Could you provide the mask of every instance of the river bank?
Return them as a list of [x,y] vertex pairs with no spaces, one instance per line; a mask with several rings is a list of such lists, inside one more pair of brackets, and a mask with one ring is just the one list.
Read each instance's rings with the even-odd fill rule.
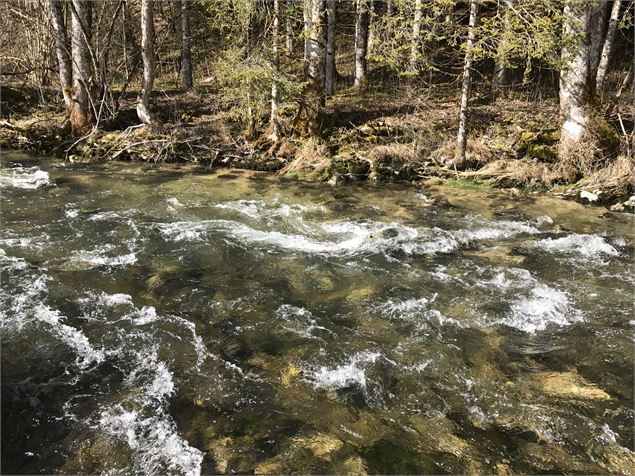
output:
[[[448,91],[438,91],[423,97],[403,87],[391,98],[379,90],[363,98],[343,93],[330,100],[324,117],[325,133],[322,139],[306,139],[292,134],[275,143],[268,139],[268,131],[256,123],[253,129],[245,132],[243,118],[211,92],[203,90],[196,92],[162,91],[155,95],[155,124],[147,126],[137,124],[133,97],[123,98],[120,110],[114,117],[83,137],[71,138],[60,129],[65,117],[53,100],[46,108],[32,104],[33,98],[16,90],[14,96],[4,94],[4,110],[13,113],[0,122],[0,147],[55,155],[71,162],[92,162],[106,160],[157,162],[184,162],[211,167],[226,167],[271,172],[283,178],[339,184],[345,182],[402,182],[445,183],[465,188],[504,189],[512,195],[543,193],[621,211],[635,211],[635,164],[629,152],[627,131],[633,126],[627,105],[621,108],[622,114],[608,115],[606,140],[614,143],[615,155],[590,163],[582,160],[562,162],[557,159],[558,111],[555,98],[538,102],[520,98],[505,98],[491,103],[486,96],[477,94],[471,113],[472,126],[467,150],[468,170],[458,171],[442,166],[453,153],[455,120],[458,110],[455,101],[448,101]],[[295,111],[291,109],[281,114],[287,130],[292,131]]]

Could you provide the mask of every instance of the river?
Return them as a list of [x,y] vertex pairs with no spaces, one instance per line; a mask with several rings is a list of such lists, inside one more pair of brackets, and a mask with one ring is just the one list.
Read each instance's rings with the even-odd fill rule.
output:
[[131,163],[73,164],[6,151],[0,155],[1,225],[0,233],[2,364],[2,473],[131,474],[289,473],[408,474],[479,473],[627,473],[633,469],[633,325],[634,256],[633,217],[538,195],[513,198],[503,192],[417,185],[330,185],[299,183],[245,171]]

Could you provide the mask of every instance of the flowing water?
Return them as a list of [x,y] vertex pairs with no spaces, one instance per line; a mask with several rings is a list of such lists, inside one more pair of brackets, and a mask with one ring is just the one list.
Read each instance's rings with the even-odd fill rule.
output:
[[1,156],[2,228],[0,234],[2,362],[2,469],[4,473],[131,474],[288,473],[415,474],[472,473],[630,473],[635,467],[633,448],[633,217],[537,196],[513,199],[499,192],[412,186],[342,186],[290,183],[248,172],[118,163],[81,165],[5,152]]

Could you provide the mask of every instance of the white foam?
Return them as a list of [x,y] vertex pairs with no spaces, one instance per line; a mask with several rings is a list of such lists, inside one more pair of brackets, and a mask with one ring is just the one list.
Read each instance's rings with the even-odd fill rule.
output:
[[138,317],[134,318],[133,321],[136,325],[144,325],[155,321],[159,319],[159,317],[156,312],[156,309],[152,306],[145,306],[140,310],[138,312]]
[[104,352],[93,348],[88,339],[82,331],[62,323],[65,318],[57,311],[39,302],[34,309],[34,318],[51,326],[51,331],[56,337],[74,350],[77,355],[76,363],[80,369],[84,369],[94,363],[99,363],[103,361],[105,357]]
[[535,242],[532,246],[549,252],[576,255],[585,259],[590,259],[605,256],[619,256],[620,252],[610,244],[602,237],[598,235],[578,234],[571,234],[564,237],[552,239],[548,238]]
[[297,334],[303,337],[314,338],[313,332],[316,330],[330,331],[328,329],[322,326],[318,325],[316,320],[313,316],[310,311],[304,308],[286,304],[279,306],[275,313],[278,318],[282,319],[285,323],[283,326],[284,329]]
[[366,389],[367,382],[364,365],[374,363],[382,355],[377,352],[359,352],[349,359],[347,363],[331,368],[323,366],[316,370],[310,370],[305,372],[307,379],[313,386],[324,389],[335,390],[355,384],[359,385],[362,389]]
[[511,314],[498,322],[530,333],[543,330],[551,324],[566,326],[582,320],[582,314],[574,308],[567,293],[540,283],[530,291],[530,295],[516,300],[511,307]]
[[137,258],[135,252],[112,256],[106,255],[115,247],[112,245],[105,245],[90,251],[84,250],[74,252],[69,261],[80,263],[87,264],[91,267],[98,267],[102,266],[111,267],[121,267],[131,265],[137,263]]
[[433,302],[436,298],[436,294],[430,299],[424,297],[416,299],[398,300],[393,300],[391,299],[379,305],[377,308],[381,313],[393,318],[399,318],[410,317],[416,314],[418,314],[427,309],[429,303]]
[[0,169],[0,188],[6,188],[10,187],[22,189],[35,189],[51,185],[49,174],[36,167],[30,167],[26,168],[22,167],[8,169],[4,168]]

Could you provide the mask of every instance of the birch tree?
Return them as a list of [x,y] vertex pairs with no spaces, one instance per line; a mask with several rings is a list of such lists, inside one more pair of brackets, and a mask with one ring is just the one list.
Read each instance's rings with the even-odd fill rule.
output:
[[192,69],[191,46],[189,12],[188,0],[181,0],[181,35],[182,41],[181,64],[181,81],[183,89],[188,90],[193,87],[193,74]]
[[149,110],[150,97],[153,86],[155,72],[154,49],[154,29],[153,16],[154,0],[142,0],[141,5],[141,20],[142,42],[141,48],[142,52],[143,68],[142,88],[139,100],[137,106],[137,114],[140,121],[145,124],[149,124],[152,122]]
[[279,94],[277,81],[276,77],[279,72],[279,40],[280,4],[280,0],[273,0],[273,13],[272,36],[273,65],[274,71],[274,77],[271,90],[271,112],[270,121],[271,133],[268,139],[275,143],[279,141],[282,135],[281,127],[278,115],[279,103]]
[[421,39],[421,30],[423,13],[422,6],[422,0],[415,0],[414,11],[414,19],[412,29],[412,39],[410,57],[410,71],[415,72],[417,69],[419,54],[419,50]]
[[80,136],[86,127],[93,121],[91,90],[93,79],[93,68],[91,55],[90,38],[92,23],[92,2],[88,0],[72,0],[71,33],[71,42],[73,89],[72,105],[69,117],[73,136]]
[[478,5],[477,0],[470,0],[470,11],[468,33],[464,63],[462,89],[459,118],[459,124],[454,161],[455,168],[464,168],[466,161],[467,131],[469,107],[469,102],[472,83],[471,71],[472,67],[472,60],[478,11]]
[[559,92],[561,123],[560,134],[560,157],[567,157],[574,150],[578,149],[581,141],[587,133],[592,113],[592,101],[595,90],[594,86],[596,70],[593,69],[594,63],[594,54],[593,47],[599,43],[597,37],[598,23],[601,19],[600,9],[605,5],[601,4],[593,7],[589,2],[582,2],[578,0],[565,0],[564,6],[563,39],[563,46],[562,56],[563,66],[560,76],[560,88]]
[[310,23],[310,28],[308,33],[309,45],[305,67],[307,74],[307,82],[306,93],[298,115],[302,132],[315,136],[321,136],[323,107],[325,103],[324,78],[325,59],[323,42],[324,36],[324,24],[325,0],[305,0],[305,12],[310,13],[305,19],[305,25]]
[[369,8],[369,0],[356,0],[355,46],[355,68],[354,87],[360,89],[366,88],[367,83],[367,60],[368,42],[370,15]]
[[336,71],[335,55],[336,42],[336,18],[337,0],[326,0],[327,12],[327,37],[326,54],[325,77],[325,94],[330,98],[334,93],[334,83]]
[[599,97],[602,94],[610,60],[619,21],[620,11],[622,0],[614,0],[611,12],[608,28],[597,71],[596,80],[596,93]]
[[49,7],[51,15],[51,20],[55,41],[55,49],[58,62],[60,84],[67,113],[69,115],[72,105],[72,75],[71,48],[67,33],[62,2],[61,0],[49,0]]

